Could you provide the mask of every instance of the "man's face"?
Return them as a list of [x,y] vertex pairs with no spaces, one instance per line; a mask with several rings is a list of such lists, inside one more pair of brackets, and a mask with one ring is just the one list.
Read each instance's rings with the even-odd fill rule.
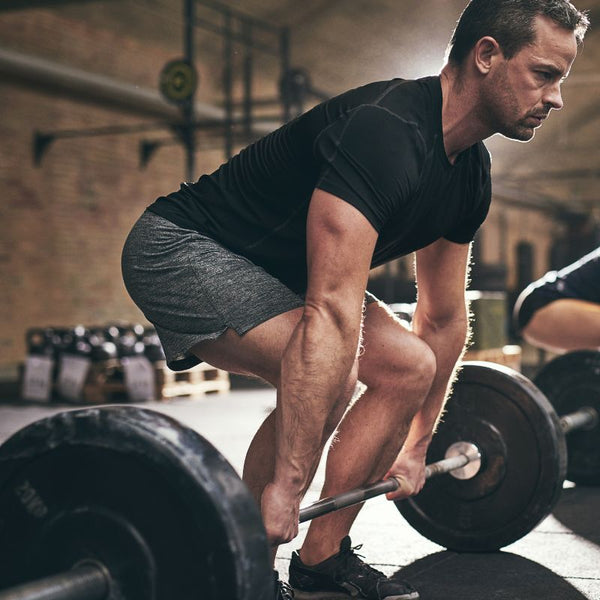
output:
[[563,103],[560,88],[562,82],[568,74],[577,52],[577,45],[574,33],[563,28],[547,17],[538,16],[535,23],[536,37],[533,43],[524,47],[511,58],[507,60],[502,58],[495,66],[485,88],[491,123],[494,130],[508,138],[524,141],[532,139],[537,129],[552,109],[561,110]]

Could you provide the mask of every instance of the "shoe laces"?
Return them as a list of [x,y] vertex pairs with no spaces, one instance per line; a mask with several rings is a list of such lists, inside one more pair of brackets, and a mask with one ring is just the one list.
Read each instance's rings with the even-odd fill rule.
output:
[[374,580],[378,580],[385,577],[383,573],[372,567],[362,560],[365,557],[357,552],[362,548],[362,543],[356,546],[348,548],[348,550],[342,554],[343,566],[343,570],[356,572],[359,577],[363,577]]
[[278,593],[277,600],[294,600],[294,594],[291,586],[287,583],[279,580],[279,588]]

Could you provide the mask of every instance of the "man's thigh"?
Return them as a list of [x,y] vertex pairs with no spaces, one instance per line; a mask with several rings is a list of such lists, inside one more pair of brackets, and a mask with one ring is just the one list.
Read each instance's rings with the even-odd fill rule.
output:
[[275,386],[279,384],[280,367],[283,354],[294,330],[302,316],[303,308],[298,308],[275,316],[241,335],[232,329],[228,329],[215,340],[209,340],[198,343],[190,350],[194,355],[212,365],[233,373],[258,376]]

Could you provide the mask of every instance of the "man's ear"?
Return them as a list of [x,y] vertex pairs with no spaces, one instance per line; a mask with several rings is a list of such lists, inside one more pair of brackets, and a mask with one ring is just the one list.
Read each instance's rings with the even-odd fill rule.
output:
[[495,60],[504,56],[497,41],[492,36],[486,36],[478,40],[474,47],[474,62],[475,66],[480,73],[485,75],[489,72]]

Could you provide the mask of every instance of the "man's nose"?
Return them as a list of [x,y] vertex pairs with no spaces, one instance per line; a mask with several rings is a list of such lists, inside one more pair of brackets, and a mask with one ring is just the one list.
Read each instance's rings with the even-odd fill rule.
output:
[[564,103],[562,98],[560,82],[549,88],[543,99],[545,105],[552,109],[558,110],[562,109]]

